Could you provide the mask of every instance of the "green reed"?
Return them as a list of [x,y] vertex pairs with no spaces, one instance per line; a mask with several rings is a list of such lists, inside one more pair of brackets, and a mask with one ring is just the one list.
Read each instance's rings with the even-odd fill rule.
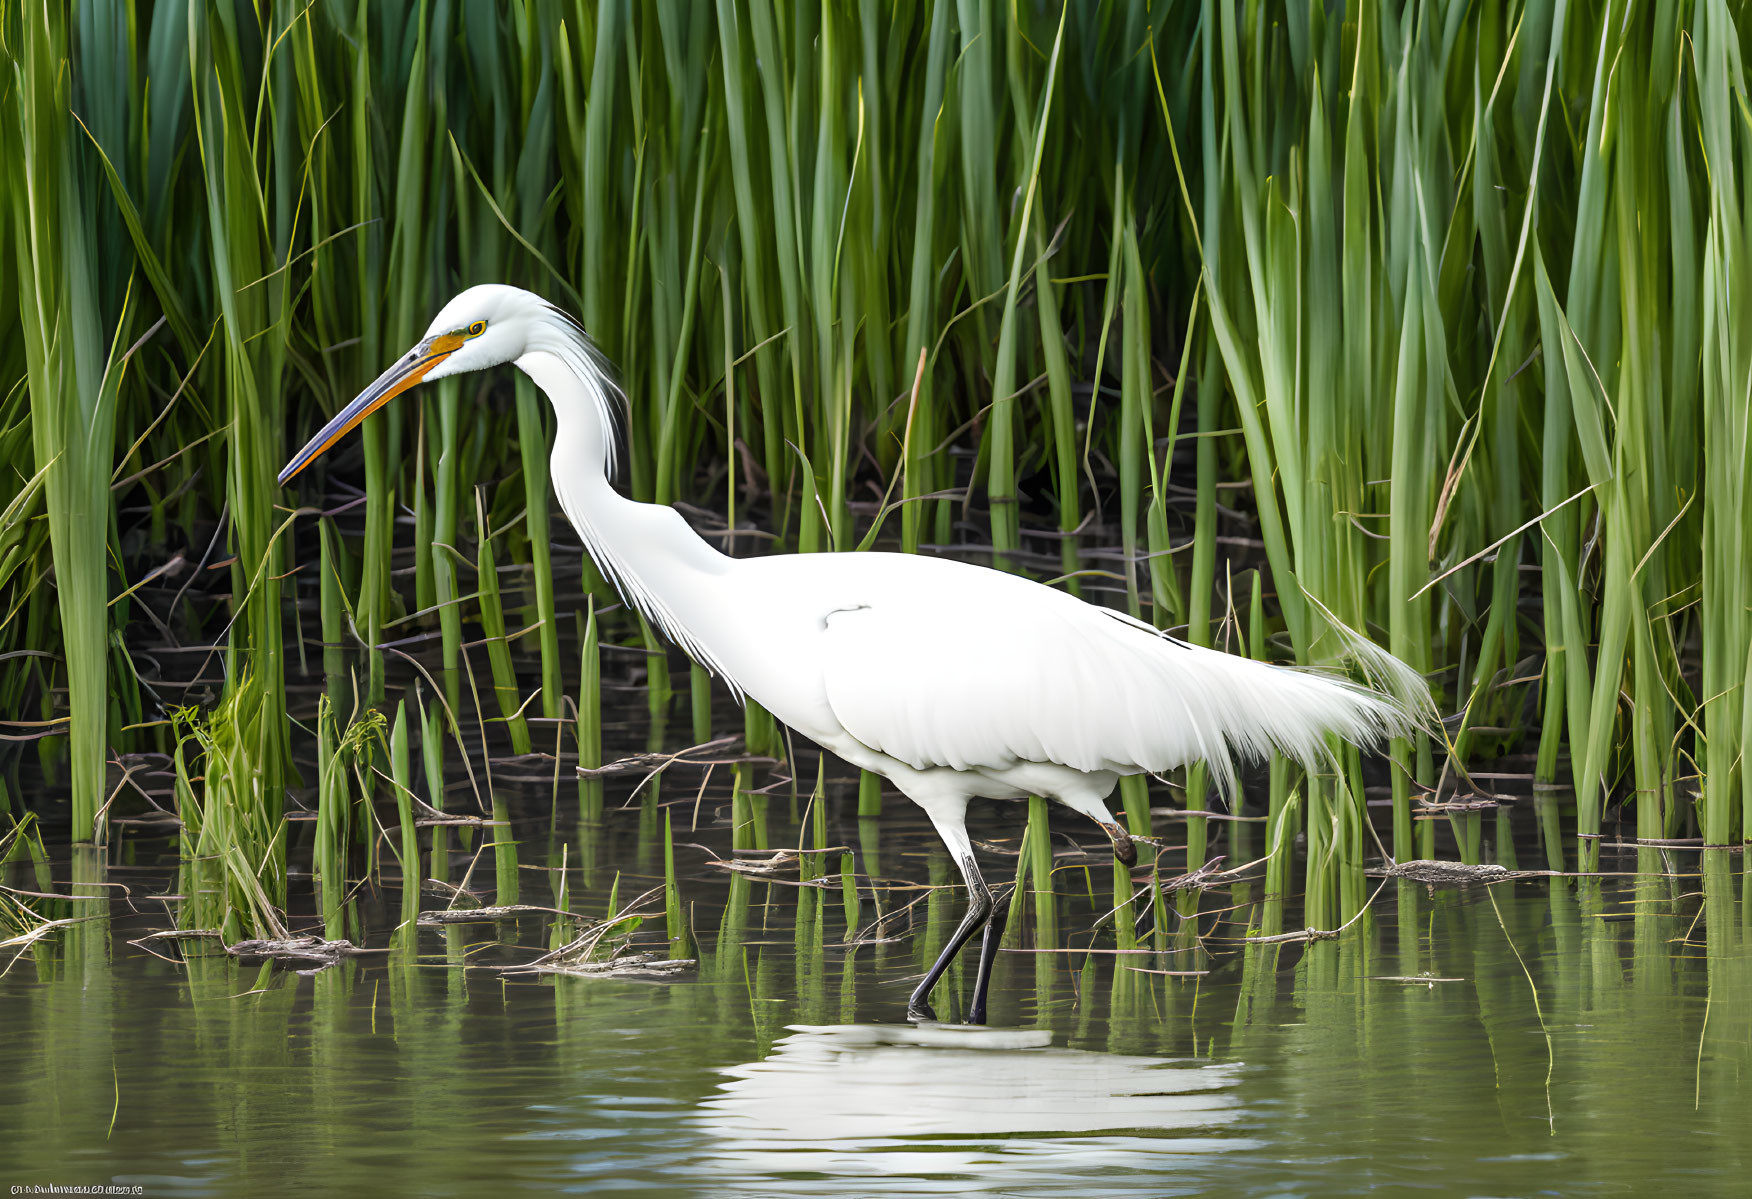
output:
[[[99,236],[115,233],[106,209],[80,187],[84,136],[71,118],[75,84],[66,69],[69,35],[66,22],[46,6],[24,6],[0,23],[10,74],[0,94],[0,135],[13,180],[8,187],[7,217],[18,303],[6,339],[22,346],[29,405],[30,456],[17,441],[12,447],[18,483],[41,476],[53,563],[68,710],[74,840],[94,840],[108,754],[108,568],[105,560],[111,507],[109,489],[123,361],[136,307],[129,278],[101,268]],[[16,347],[5,358],[18,369]],[[120,127],[105,132],[127,136]]]
[[479,541],[476,567],[479,618],[490,668],[494,698],[502,719],[507,727],[514,752],[522,755],[531,752],[530,733],[523,713],[524,701],[519,691],[501,598],[499,572],[485,509],[477,493],[477,519],[483,534]]
[[402,895],[401,924],[406,926],[416,922],[419,912],[422,877],[420,864],[421,858],[413,808],[413,780],[407,706],[405,700],[397,702],[395,717],[390,728],[389,743],[390,773],[400,833],[400,859]]
[[[1503,859],[1511,822],[1421,811],[1425,802],[1485,793],[1493,760],[1527,752],[1547,861],[1564,863],[1559,805],[1574,802],[1580,864],[1595,865],[1613,803],[1632,805],[1637,836],[1738,843],[1752,826],[1747,620],[1737,594],[1749,558],[1746,417],[1752,326],[1732,300],[1747,270],[1742,17],[1720,0],[1670,7],[1532,0],[1497,6],[1006,5],[984,0],[892,5],[429,3],[419,6],[194,3],[133,18],[120,4],[59,1],[0,12],[0,143],[17,169],[0,229],[0,657],[0,718],[50,777],[71,787],[74,837],[96,837],[110,751],[171,744],[132,655],[164,629],[226,646],[225,698],[248,713],[265,826],[279,824],[300,713],[284,708],[305,647],[286,644],[288,602],[318,609],[330,703],[353,709],[342,649],[364,648],[363,701],[381,705],[405,640],[435,634],[440,708],[421,710],[423,747],[455,733],[472,691],[467,652],[483,642],[492,688],[489,753],[531,751],[527,715],[559,720],[576,693],[580,757],[601,761],[600,667],[562,650],[565,612],[608,592],[578,549],[550,499],[547,411],[529,384],[505,373],[441,382],[392,404],[285,493],[272,480],[290,450],[408,346],[458,286],[495,279],[532,287],[582,315],[629,394],[624,487],[639,499],[717,507],[797,551],[862,546],[884,495],[900,512],[877,536],[912,551],[980,529],[1014,568],[1045,552],[1085,595],[1111,570],[1129,610],[1198,644],[1225,644],[1226,576],[1256,567],[1247,652],[1313,666],[1338,657],[1327,616],[1386,645],[1432,680],[1447,724],[1393,748],[1390,854]],[[1275,763],[1267,796],[1236,798],[1265,817],[1274,895],[1298,878],[1332,921],[1355,912],[1361,859],[1373,854],[1363,759],[1341,754],[1338,771],[1309,778]],[[660,640],[622,611],[603,612],[590,637],[661,650]],[[764,842],[748,770],[737,767],[738,843]],[[751,706],[743,724],[750,754],[784,751],[770,718]],[[710,680],[692,670],[688,729],[710,736]],[[651,654],[653,727],[671,716],[668,659]],[[1148,833],[1151,786],[1135,781],[1120,796],[1132,831]],[[1236,828],[1188,821],[1189,868]],[[1196,769],[1185,778],[1189,809],[1220,805]],[[495,836],[502,890],[515,890],[513,846]],[[277,507],[319,500],[327,516],[291,523]],[[1305,877],[1287,859],[1306,835]]]
[[[439,814],[446,809],[444,774],[446,724],[437,701],[424,704],[421,710],[421,733],[420,744],[424,779],[428,796],[427,804]],[[448,882],[448,830],[441,822],[432,826],[430,858],[430,877],[442,882]]]
[[209,714],[182,708],[172,715],[179,734],[173,756],[175,791],[182,843],[179,886],[183,896],[180,926],[218,930],[228,943],[255,937],[285,937],[284,913],[287,896],[284,844],[288,829],[278,810],[262,793],[269,777],[263,763],[274,750],[278,711],[244,680]]
[[[376,832],[369,806],[371,792],[365,781],[374,755],[384,748],[389,727],[382,712],[371,708],[343,723],[326,694],[319,697],[317,712],[318,763],[316,786],[316,832],[313,855],[326,938],[341,939],[346,933],[351,844],[361,839],[375,852]],[[405,726],[400,734],[399,758],[391,751],[392,777],[404,780],[408,774]],[[408,849],[407,836],[413,832],[411,809],[403,817],[403,853]],[[398,808],[407,802],[407,793],[398,783]],[[417,880],[413,894],[417,914]],[[409,865],[404,858],[404,884]]]
[[684,957],[691,951],[689,930],[676,872],[671,812],[666,810],[664,816],[664,901],[667,937],[672,957]]
[[[574,726],[579,768],[594,771],[603,764],[602,730],[601,671],[598,618],[594,602],[588,602],[586,614],[579,618],[580,674],[578,701],[574,715]],[[601,822],[604,790],[602,779],[594,775],[580,775],[578,785],[581,822],[593,828]]]

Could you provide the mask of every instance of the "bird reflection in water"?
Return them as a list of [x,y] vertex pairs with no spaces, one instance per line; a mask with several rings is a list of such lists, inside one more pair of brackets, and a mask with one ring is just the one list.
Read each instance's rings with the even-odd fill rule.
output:
[[708,1141],[715,1184],[774,1192],[791,1175],[800,1191],[822,1194],[824,1177],[850,1185],[853,1194],[881,1180],[882,1192],[993,1191],[1031,1185],[1087,1195],[1099,1178],[1133,1187],[1152,1174],[1176,1191],[1188,1184],[1187,1169],[1199,1157],[1253,1147],[1254,1142],[1224,1132],[1243,1112],[1232,1088],[1241,1066],[1197,1064],[1052,1047],[1050,1032],[941,1025],[906,1026],[797,1026],[761,1061],[726,1069],[719,1093],[704,1100],[698,1122]]

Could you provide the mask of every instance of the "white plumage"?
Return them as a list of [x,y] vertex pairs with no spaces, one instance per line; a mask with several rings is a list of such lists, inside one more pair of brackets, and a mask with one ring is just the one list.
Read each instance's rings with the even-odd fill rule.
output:
[[1271,666],[1185,644],[1125,615],[1013,575],[947,560],[869,553],[851,570],[834,561],[835,585],[861,597],[857,606],[827,618],[822,678],[836,719],[857,741],[919,769],[942,767],[999,774],[1022,763],[1056,764],[1084,772],[1161,772],[1199,759],[1208,760],[1225,790],[1230,781],[1228,744],[1250,758],[1276,749],[1309,764],[1323,759],[1323,731],[1365,740],[1398,723],[1399,709],[1373,693],[1332,677]]
[[1178,642],[1133,619],[1024,578],[951,560],[886,553],[784,555],[738,560],[707,546],[674,510],[627,500],[611,486],[617,394],[578,325],[529,292],[486,285],[463,292],[440,313],[422,343],[331,422],[287,467],[283,482],[395,393],[420,380],[514,361],[548,395],[557,415],[552,477],[559,500],[593,557],[624,596],[692,657],[789,726],[851,762],[886,777],[929,814],[967,880],[972,900],[967,917],[911,999],[910,1015],[932,1019],[927,995],[953,956],[983,923],[987,928],[969,1021],[982,1023],[991,962],[1004,919],[980,877],[964,825],[968,799],[1045,795],[1099,822],[1128,862],[1132,846],[1104,803],[1119,777],[1205,761],[1224,790],[1233,786],[1232,753],[1256,758],[1276,749],[1313,770],[1329,764],[1329,735],[1360,743],[1409,730],[1428,701],[1420,680],[1384,653],[1351,638],[1364,661],[1386,677],[1395,694],[1384,694],[1333,675],[1278,667]]

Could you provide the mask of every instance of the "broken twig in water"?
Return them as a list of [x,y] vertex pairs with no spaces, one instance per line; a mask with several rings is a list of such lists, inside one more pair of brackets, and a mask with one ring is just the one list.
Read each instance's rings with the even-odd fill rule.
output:
[[476,922],[486,922],[537,914],[561,916],[577,920],[585,919],[578,914],[550,907],[521,904],[421,911],[417,919],[418,925],[427,927]]
[[223,935],[220,929],[170,929],[153,932],[127,942],[131,945],[141,945],[162,940],[207,939],[218,939]]
[[1342,930],[1323,930],[1310,927],[1304,929],[1272,935],[1250,936],[1244,939],[1250,944],[1278,944],[1301,943],[1337,939]]
[[272,940],[263,939],[247,940],[224,946],[227,953],[238,958],[264,958],[285,961],[305,962],[322,967],[337,965],[343,957],[377,952],[357,946],[346,940],[328,940],[314,935]]
[[641,978],[660,978],[675,975],[693,967],[698,963],[693,959],[671,959],[655,953],[646,952],[603,960],[544,963],[533,963],[527,966],[510,968],[505,973],[559,974],[582,977]]
[[1547,871],[1514,871],[1497,864],[1466,865],[1462,863],[1433,860],[1414,860],[1390,865],[1380,872],[1370,871],[1380,877],[1408,879],[1434,886],[1458,886],[1476,883],[1492,883],[1549,875]]
[[615,760],[598,767],[576,767],[576,772],[579,778],[598,778],[616,774],[640,771],[658,772],[671,766],[708,767],[741,763],[776,763],[777,759],[762,756],[700,757],[691,756],[707,751],[725,749],[740,740],[734,737],[727,737],[693,746],[673,753],[642,753]]
[[1218,855],[1197,869],[1190,872],[1162,882],[1159,890],[1164,894],[1168,894],[1183,890],[1201,890],[1208,886],[1225,872],[1219,869],[1224,859],[1223,855]]

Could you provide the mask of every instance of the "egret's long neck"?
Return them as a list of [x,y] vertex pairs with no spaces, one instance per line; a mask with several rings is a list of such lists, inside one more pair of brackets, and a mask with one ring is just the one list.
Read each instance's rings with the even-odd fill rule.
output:
[[615,491],[608,478],[614,450],[606,384],[590,362],[538,349],[524,355],[515,362],[547,395],[556,412],[557,428],[551,462],[554,487],[560,503],[597,565],[631,603],[696,660],[725,677],[715,646],[720,645],[725,579],[735,562],[703,541],[674,509],[629,500]]

